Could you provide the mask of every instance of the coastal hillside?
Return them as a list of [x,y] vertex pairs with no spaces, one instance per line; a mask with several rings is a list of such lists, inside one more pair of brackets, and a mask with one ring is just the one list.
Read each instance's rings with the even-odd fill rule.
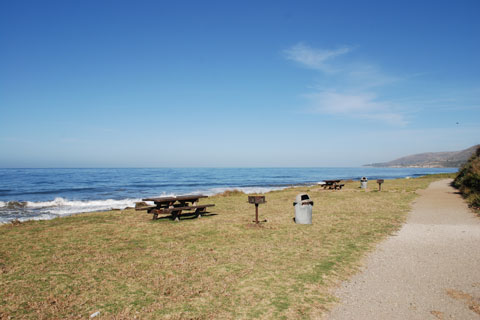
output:
[[364,166],[379,167],[414,167],[433,168],[456,167],[460,167],[468,161],[468,160],[480,145],[476,145],[464,150],[451,152],[434,152],[415,154],[396,159],[389,162],[368,164]]

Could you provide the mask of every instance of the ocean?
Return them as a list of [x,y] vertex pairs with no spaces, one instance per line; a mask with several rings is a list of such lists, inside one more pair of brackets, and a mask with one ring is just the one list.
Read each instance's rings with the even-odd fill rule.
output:
[[97,169],[0,169],[0,223],[5,223],[17,219],[21,221],[50,219],[79,213],[132,207],[143,198],[157,196],[196,194],[212,195],[235,189],[248,193],[265,193],[269,191],[283,189],[290,186],[313,185],[327,179],[357,180],[364,176],[371,180],[414,177],[438,173],[457,172],[458,168],[382,168],[360,167],[358,168],[119,168]]

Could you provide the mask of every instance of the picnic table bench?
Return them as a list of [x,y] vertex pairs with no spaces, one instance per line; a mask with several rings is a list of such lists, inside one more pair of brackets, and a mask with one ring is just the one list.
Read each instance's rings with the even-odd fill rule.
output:
[[178,221],[182,212],[187,211],[190,213],[194,210],[193,214],[200,218],[202,214],[207,213],[206,208],[215,206],[212,204],[198,204],[199,199],[208,197],[204,195],[185,195],[183,196],[176,196],[166,197],[150,198],[142,199],[142,201],[152,201],[156,205],[150,206],[141,206],[135,209],[138,210],[147,210],[147,213],[153,214],[153,220],[158,219],[158,214],[170,214],[173,220]]
[[324,180],[323,188],[326,189],[328,189],[327,188],[331,190],[331,189],[338,190],[342,189],[342,187],[346,184],[340,184],[341,180]]

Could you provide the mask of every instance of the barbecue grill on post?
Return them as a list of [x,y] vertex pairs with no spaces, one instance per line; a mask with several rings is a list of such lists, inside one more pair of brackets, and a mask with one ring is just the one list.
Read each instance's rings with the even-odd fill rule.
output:
[[384,184],[384,179],[377,179],[377,182],[379,186],[379,191],[381,191],[381,186],[383,182]]
[[[248,196],[248,202],[252,204],[255,204],[255,221],[254,221],[257,225],[260,221],[258,219],[258,208],[259,204],[261,204],[266,203],[265,196],[258,195],[254,195],[252,196]],[[266,220],[265,220],[261,222],[266,222]]]

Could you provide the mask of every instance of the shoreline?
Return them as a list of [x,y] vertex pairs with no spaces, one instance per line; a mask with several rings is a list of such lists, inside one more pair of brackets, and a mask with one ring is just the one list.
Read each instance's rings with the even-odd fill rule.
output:
[[[97,200],[69,200],[61,198],[56,198],[51,201],[35,202],[27,201],[23,202],[17,201],[0,201],[0,209],[9,207],[13,210],[29,208],[34,210],[37,208],[57,208],[62,205],[68,207],[62,213],[43,212],[39,212],[37,216],[12,218],[3,221],[0,215],[0,225],[10,223],[14,221],[24,222],[29,221],[36,221],[49,220],[88,213],[99,212],[106,212],[116,210],[125,210],[134,208],[136,202],[142,201],[141,198],[124,199],[118,200],[113,199]],[[278,187],[265,187],[253,188],[249,187],[231,188],[222,188],[222,190],[214,193],[202,193],[210,197],[220,195],[226,192],[233,191],[239,191],[244,194],[267,194],[273,191],[279,191],[294,188],[313,186],[317,184],[301,184],[292,186]],[[72,204],[85,209],[74,209],[74,211],[67,211]],[[182,194],[175,194],[171,193],[160,196],[177,196]],[[112,206],[112,202],[117,204]],[[196,195],[201,193],[192,193]],[[106,206],[108,208],[100,208]]]
[[[54,199],[37,201],[8,201],[4,200],[0,201],[0,224],[8,223],[17,220],[22,222],[32,220],[46,220],[89,212],[114,210],[116,209],[123,210],[126,208],[135,206],[135,202],[139,202],[143,198],[150,197],[180,195],[185,194],[204,194],[208,196],[214,196],[229,191],[237,190],[247,194],[259,193],[264,194],[272,191],[283,190],[294,187],[316,186],[323,179],[318,179],[318,181],[310,181],[306,182],[300,181],[295,183],[281,184],[275,183],[271,185],[252,185],[250,182],[245,185],[235,186],[223,186],[219,187],[213,186],[208,187],[208,183],[205,183],[205,188],[198,188],[195,190],[188,190],[189,187],[182,188],[187,191],[173,192],[164,192],[160,194],[144,193],[138,194],[137,197],[117,199],[107,198],[76,200],[63,197],[57,195]],[[398,175],[403,173],[400,171],[387,171],[379,170],[377,174],[370,177],[371,180],[382,178],[387,180],[394,179],[422,176],[430,174],[415,172],[411,172],[407,177],[403,176],[394,178],[388,178],[392,175]],[[344,172],[342,181],[355,181],[359,175],[354,168],[349,168],[352,172]],[[328,172],[332,168],[313,168],[316,170],[327,170],[323,175],[329,177],[333,174]],[[297,170],[311,170],[310,169],[294,169]],[[337,172],[332,175],[342,175]],[[282,172],[275,171],[277,175]]]

